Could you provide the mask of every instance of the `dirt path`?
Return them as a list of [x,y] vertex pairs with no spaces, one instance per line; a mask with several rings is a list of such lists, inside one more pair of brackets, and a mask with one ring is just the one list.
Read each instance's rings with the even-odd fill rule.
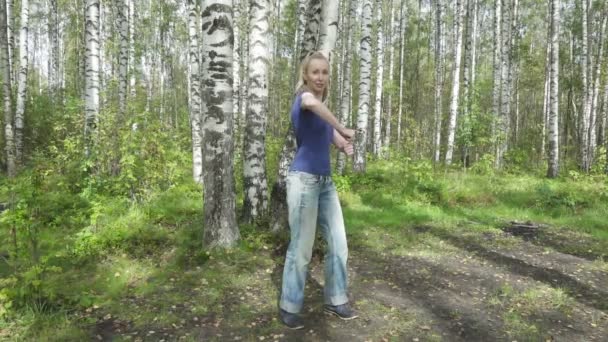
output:
[[[379,252],[362,242],[352,243],[350,255],[351,300],[362,317],[347,323],[322,313],[322,266],[317,257],[312,264],[303,316],[307,324],[305,331],[291,331],[284,328],[276,319],[276,303],[282,268],[281,250],[275,255],[275,268],[257,271],[244,296],[238,288],[233,291],[234,297],[224,298],[221,314],[209,313],[202,317],[193,318],[188,305],[182,303],[175,310],[182,323],[167,327],[133,328],[126,322],[117,325],[115,319],[100,322],[93,336],[101,340],[170,341],[174,340],[265,341],[608,341],[608,272],[594,261],[563,253],[503,234],[457,234],[421,227],[415,232],[437,240],[444,250],[426,253],[390,250]],[[197,301],[197,294],[192,292],[192,304]],[[386,235],[388,240],[400,238]]]

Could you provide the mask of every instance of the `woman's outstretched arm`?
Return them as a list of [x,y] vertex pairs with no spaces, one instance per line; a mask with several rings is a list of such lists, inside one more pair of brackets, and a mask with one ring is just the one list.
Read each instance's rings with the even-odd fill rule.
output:
[[330,124],[340,135],[348,140],[352,139],[355,133],[354,129],[350,129],[343,126],[325,105],[310,92],[305,92],[302,94],[302,98],[301,107],[304,109],[309,110],[317,114],[324,120]]

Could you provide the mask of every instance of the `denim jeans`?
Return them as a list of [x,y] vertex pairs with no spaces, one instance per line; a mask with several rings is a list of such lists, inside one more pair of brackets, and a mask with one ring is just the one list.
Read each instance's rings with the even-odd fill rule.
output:
[[291,234],[291,240],[286,255],[286,259],[283,273],[282,290],[280,301],[280,307],[287,312],[296,313],[300,312],[303,304],[305,283],[312,252],[317,224],[321,228],[321,232],[327,243],[327,249],[325,257],[325,276],[324,295],[326,304],[335,305],[340,305],[348,302],[347,291],[347,263],[348,251],[343,216],[336,189],[330,176],[320,176],[292,170],[287,177],[287,199],[289,214],[288,216]]

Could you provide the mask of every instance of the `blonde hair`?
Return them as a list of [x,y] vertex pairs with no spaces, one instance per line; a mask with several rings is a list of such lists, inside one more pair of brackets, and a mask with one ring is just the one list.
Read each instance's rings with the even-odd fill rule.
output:
[[[308,69],[310,65],[311,61],[316,59],[323,60],[329,65],[329,61],[327,57],[323,53],[318,51],[308,53],[301,63],[299,68],[298,79],[296,86],[296,94],[300,94],[307,91],[310,91],[310,89],[306,83],[305,76]],[[331,78],[329,76],[327,85],[323,92],[322,98],[322,102],[326,102],[329,95],[329,89]]]

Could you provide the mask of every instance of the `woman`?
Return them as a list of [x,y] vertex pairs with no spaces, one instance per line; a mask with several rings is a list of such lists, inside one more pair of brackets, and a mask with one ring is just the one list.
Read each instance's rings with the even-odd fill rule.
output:
[[347,258],[348,252],[343,217],[336,189],[331,179],[330,158],[329,148],[331,143],[350,156],[353,152],[352,139],[355,132],[341,125],[323,102],[327,99],[329,80],[329,62],[321,52],[315,52],[305,58],[301,66],[296,97],[292,107],[291,116],[297,143],[297,150],[287,178],[287,197],[291,238],[285,262],[280,303],[280,319],[290,329],[300,329],[304,327],[299,314],[303,304],[305,282],[312,251],[317,223],[321,229],[328,246],[325,261],[324,311],[346,320],[358,317],[348,305],[347,288]]

